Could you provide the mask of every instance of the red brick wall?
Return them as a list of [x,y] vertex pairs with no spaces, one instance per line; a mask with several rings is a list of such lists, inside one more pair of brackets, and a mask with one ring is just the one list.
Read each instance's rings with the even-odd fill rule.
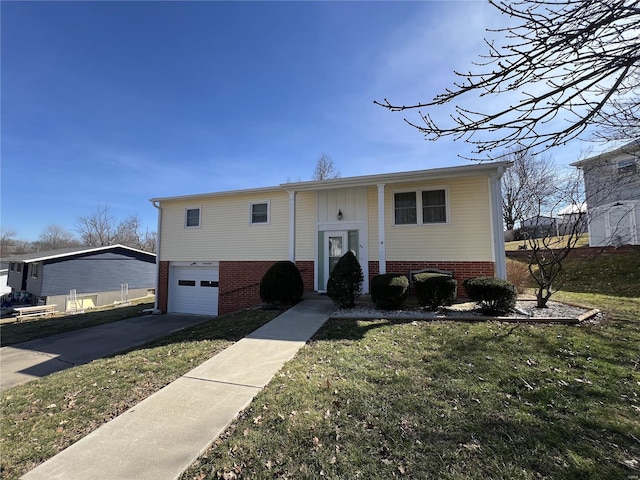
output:
[[[408,276],[410,271],[428,268],[435,268],[443,270],[452,271],[454,277],[457,281],[460,288],[463,281],[469,278],[480,276],[495,276],[495,264],[492,262],[467,262],[461,261],[425,262],[407,261],[409,262],[397,261],[386,261],[386,271],[389,273],[400,273]],[[369,280],[379,273],[379,263],[376,261],[369,261]],[[464,289],[458,288],[458,296],[464,297]]]
[[[263,276],[275,261],[220,261],[219,299],[218,310],[219,315],[260,304],[259,285]],[[304,261],[296,264],[301,274],[305,290],[313,290],[313,275],[314,265],[312,261]]]
[[169,262],[165,261],[160,261],[159,265],[158,280],[157,292],[156,293],[158,302],[157,303],[158,309],[165,313],[167,312],[168,306],[168,299],[169,277]]

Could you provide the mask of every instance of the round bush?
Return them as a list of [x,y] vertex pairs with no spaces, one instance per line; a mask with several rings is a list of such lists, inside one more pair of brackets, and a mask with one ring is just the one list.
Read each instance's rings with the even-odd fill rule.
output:
[[373,301],[377,308],[388,310],[401,308],[408,294],[409,281],[405,275],[394,273],[388,273],[379,275],[373,277],[371,281],[371,296]]
[[363,273],[360,265],[354,253],[349,251],[341,257],[335,266],[328,280],[327,289],[327,294],[339,308],[352,308],[355,304],[355,299],[361,294],[361,287],[363,280]]
[[516,303],[517,292],[515,286],[508,281],[492,277],[477,277],[464,280],[463,285],[470,299],[478,303],[481,311],[486,314],[495,315],[505,314],[512,310]]
[[440,306],[451,305],[455,300],[456,296],[457,282],[452,276],[435,273],[420,273],[413,276],[415,285],[417,298],[420,305],[435,310]]
[[304,289],[302,278],[298,269],[294,263],[290,261],[280,261],[275,263],[267,270],[260,283],[260,297],[266,303],[278,306],[285,305],[293,305],[299,302],[302,297]]

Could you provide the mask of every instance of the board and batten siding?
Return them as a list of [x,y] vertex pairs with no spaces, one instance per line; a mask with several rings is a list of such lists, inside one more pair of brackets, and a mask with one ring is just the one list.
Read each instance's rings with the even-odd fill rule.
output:
[[314,261],[315,243],[315,234],[316,222],[315,218],[316,192],[310,191],[296,193],[296,213],[295,254],[296,260],[303,261]]
[[[241,194],[219,195],[208,198],[167,200],[162,202],[161,248],[160,259],[166,261],[206,261],[243,260],[247,261],[266,260],[284,260],[288,258],[289,212],[289,197],[287,192],[275,190],[271,192],[262,192]],[[250,219],[250,204],[269,201],[269,223],[252,225]],[[200,228],[185,228],[185,212],[187,208],[201,208]]]
[[[488,177],[483,176],[428,182],[417,182],[385,185],[385,213],[386,261],[493,261],[491,236],[490,197]],[[423,189],[438,189],[444,187],[447,191],[448,210],[449,220],[447,224],[401,225],[394,225],[394,209],[393,196],[395,192],[417,191]],[[371,186],[368,190],[369,208],[369,236],[370,260],[378,260],[378,221],[377,188]]]

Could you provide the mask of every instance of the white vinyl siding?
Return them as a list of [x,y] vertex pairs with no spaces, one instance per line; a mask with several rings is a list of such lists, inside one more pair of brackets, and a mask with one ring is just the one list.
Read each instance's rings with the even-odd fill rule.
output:
[[256,193],[220,195],[202,199],[200,209],[200,229],[183,229],[174,227],[181,224],[185,209],[191,205],[187,201],[173,200],[162,202],[162,212],[160,260],[185,261],[224,260],[283,260],[288,258],[289,206],[288,193],[280,190],[275,190],[269,193],[270,212],[270,222],[256,229],[247,219],[248,204],[265,202],[265,192]]
[[[491,227],[489,183],[485,175],[480,177],[468,177],[447,181],[427,182],[400,184],[385,184],[385,205],[386,261],[493,261]],[[447,192],[447,199],[449,203],[447,210],[447,223],[421,224],[411,226],[395,225],[394,204],[394,193],[398,192],[440,190],[445,188]],[[369,243],[369,260],[378,260],[377,187],[369,187],[368,193]]]
[[295,252],[296,260],[303,260],[310,261],[314,260],[315,230],[315,226],[316,192],[310,191],[298,192],[296,195],[296,217]]

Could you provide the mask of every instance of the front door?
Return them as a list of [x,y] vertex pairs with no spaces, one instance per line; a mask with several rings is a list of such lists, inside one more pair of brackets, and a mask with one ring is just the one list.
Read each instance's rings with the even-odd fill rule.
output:
[[324,288],[326,290],[327,281],[333,269],[339,260],[348,250],[348,231],[331,231],[325,233],[324,258],[325,258],[324,269],[325,274],[324,277],[325,281]]

